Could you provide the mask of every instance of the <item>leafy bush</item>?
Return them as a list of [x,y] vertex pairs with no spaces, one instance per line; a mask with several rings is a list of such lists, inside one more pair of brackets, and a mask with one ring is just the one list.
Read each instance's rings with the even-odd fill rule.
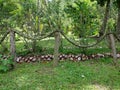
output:
[[36,52],[39,53],[41,53],[43,51],[43,47],[39,45],[35,45],[37,46],[34,48],[36,48]]
[[4,59],[3,60],[2,55],[0,55],[0,72],[6,72],[12,69],[13,69],[14,65],[13,60],[12,58]]
[[24,56],[25,56],[31,53],[31,51],[27,50],[23,50],[25,51],[17,52],[17,55]]

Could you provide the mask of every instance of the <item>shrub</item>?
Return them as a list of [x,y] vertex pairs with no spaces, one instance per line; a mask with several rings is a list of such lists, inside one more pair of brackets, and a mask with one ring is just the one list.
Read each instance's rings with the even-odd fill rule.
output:
[[6,72],[13,69],[14,67],[13,59],[11,58],[4,59],[3,60],[2,55],[0,55],[0,72],[3,72],[1,73]]

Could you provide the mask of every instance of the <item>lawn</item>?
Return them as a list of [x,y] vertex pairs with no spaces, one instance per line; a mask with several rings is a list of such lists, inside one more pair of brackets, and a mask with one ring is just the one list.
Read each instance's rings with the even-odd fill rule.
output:
[[120,69],[115,67],[112,64],[111,66],[112,59],[108,58],[102,58],[104,59],[90,61],[92,60],[81,62],[62,61],[61,61],[57,67],[52,67],[52,62],[46,63],[37,63],[39,62],[34,63],[30,63],[16,64],[16,68],[12,71],[6,73],[0,74],[0,90],[120,90]]
[[[46,63],[37,62],[33,63],[28,63],[16,64],[15,70],[0,74],[0,90],[120,90],[120,68],[116,68],[116,67],[112,65],[112,59],[110,58],[102,58],[98,60],[90,60],[82,62],[72,62],[68,60],[69,61],[61,61],[57,67],[52,67],[52,62]],[[40,46],[36,49],[40,50],[42,48],[40,47],[45,48],[44,51],[35,54],[49,54],[47,53],[53,54],[54,50],[53,51],[54,45],[54,40],[50,39],[52,40],[44,40],[37,43]],[[83,52],[82,49],[83,48],[78,48],[74,46],[67,42],[68,41],[63,40],[63,47],[64,47],[61,51],[60,49],[60,53],[68,54],[70,53],[75,54],[79,54]],[[107,48],[107,45],[103,42],[101,42],[101,43],[93,48],[87,48],[85,53],[88,54],[101,53],[110,52],[111,50]],[[26,55],[26,49],[24,49],[24,43],[22,42],[17,42],[16,45],[16,51],[18,54],[19,55],[21,54]],[[117,47],[117,51],[120,51],[119,47]],[[68,48],[71,47],[73,48]],[[120,64],[120,59],[119,62]]]

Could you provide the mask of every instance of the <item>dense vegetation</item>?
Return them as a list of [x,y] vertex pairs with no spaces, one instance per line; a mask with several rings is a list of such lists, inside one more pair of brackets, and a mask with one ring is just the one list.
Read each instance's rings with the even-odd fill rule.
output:
[[[84,89],[87,90],[105,89],[106,90],[117,90],[120,88],[119,83],[120,85],[120,60],[119,62],[120,56],[120,10],[120,0],[8,0],[0,0],[0,74],[0,90],[8,90],[19,89],[25,90],[29,88],[31,90],[35,89],[46,90],[60,89],[65,90],[69,89],[78,90]],[[29,83],[32,81],[34,84]],[[11,78],[14,78],[12,82]],[[7,76],[10,75],[10,77]],[[12,86],[9,85],[12,84]]]

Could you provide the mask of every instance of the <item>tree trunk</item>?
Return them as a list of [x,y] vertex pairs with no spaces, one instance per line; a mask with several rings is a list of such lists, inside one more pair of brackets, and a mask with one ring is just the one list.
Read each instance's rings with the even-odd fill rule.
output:
[[118,8],[118,13],[117,26],[116,28],[118,37],[120,40],[120,8]]
[[106,6],[106,8],[103,21],[100,31],[99,35],[100,34],[101,37],[104,33],[107,25],[107,24],[109,17],[110,5],[110,0],[108,0]]
[[59,45],[60,43],[59,51],[62,52],[63,52],[63,40],[61,34],[60,37],[59,43],[60,41]]
[[15,40],[15,32],[14,31],[10,31],[10,53],[14,60],[15,62],[16,58],[16,53]]
[[110,46],[112,51],[112,55],[114,60],[113,61],[114,64],[117,65],[117,55],[116,51],[115,42],[114,35],[112,34],[109,35],[110,39]]
[[58,65],[59,57],[59,53],[60,41],[60,33],[59,32],[55,32],[55,40],[54,53],[54,57],[53,66],[57,66]]

